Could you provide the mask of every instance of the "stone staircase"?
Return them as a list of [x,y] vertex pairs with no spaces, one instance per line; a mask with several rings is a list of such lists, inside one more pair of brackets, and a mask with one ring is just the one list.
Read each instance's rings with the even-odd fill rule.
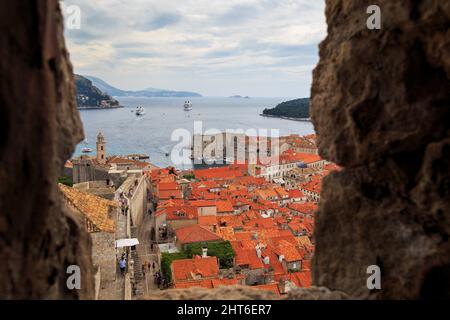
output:
[[[133,296],[138,297],[138,296],[142,296],[145,292],[145,276],[142,271],[142,266],[143,260],[142,262],[138,254],[137,250],[131,250],[131,259],[132,257],[134,263],[133,265],[133,269],[134,277]],[[135,227],[131,227],[131,237],[133,238],[137,238],[137,231]]]

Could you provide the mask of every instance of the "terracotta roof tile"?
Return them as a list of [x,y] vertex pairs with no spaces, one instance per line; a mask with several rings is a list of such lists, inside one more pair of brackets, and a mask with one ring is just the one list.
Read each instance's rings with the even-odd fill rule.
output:
[[196,224],[194,225],[180,228],[175,231],[176,236],[178,241],[183,244],[194,243],[199,242],[218,241],[223,239],[213,232],[207,229],[206,227]]
[[111,233],[115,232],[115,221],[109,218],[110,207],[117,208],[118,204],[114,202],[88,193],[83,192],[71,187],[59,183],[59,187],[67,201],[79,211],[85,215],[85,217],[101,231]]
[[193,257],[195,258],[189,259],[176,260],[172,262],[173,277],[173,281],[177,283],[181,281],[194,280],[200,280],[200,279],[217,277],[219,270],[218,262],[216,257],[208,257],[204,258],[197,256]]

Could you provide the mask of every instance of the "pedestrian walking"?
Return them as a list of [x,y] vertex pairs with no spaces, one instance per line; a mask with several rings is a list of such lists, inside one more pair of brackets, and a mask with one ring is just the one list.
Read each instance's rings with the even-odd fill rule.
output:
[[121,272],[121,275],[124,275],[125,274],[126,266],[126,261],[124,253],[119,261],[119,268]]
[[153,262],[152,267],[154,271],[156,268],[155,262]]

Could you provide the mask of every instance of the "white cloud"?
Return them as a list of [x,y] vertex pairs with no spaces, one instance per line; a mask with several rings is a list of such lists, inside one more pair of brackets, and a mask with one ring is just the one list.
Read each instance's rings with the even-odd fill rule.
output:
[[123,89],[137,89],[152,87],[196,91],[206,95],[226,95],[238,94],[256,96],[302,96],[309,95],[311,72],[318,59],[318,44],[325,37],[326,31],[323,0],[165,0],[95,0],[64,0],[65,5],[75,4],[81,8],[82,20],[81,30],[66,30],[66,39],[76,73],[95,75]]

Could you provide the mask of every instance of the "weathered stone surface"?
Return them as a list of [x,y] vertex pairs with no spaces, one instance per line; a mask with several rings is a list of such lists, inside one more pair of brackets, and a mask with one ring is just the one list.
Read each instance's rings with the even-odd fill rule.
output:
[[323,287],[313,287],[305,289],[298,289],[291,291],[286,295],[281,297],[269,291],[259,290],[246,286],[225,286],[214,289],[192,288],[188,289],[168,290],[162,291],[143,297],[143,299],[154,300],[238,300],[276,300],[280,299],[295,300],[344,300],[349,298],[345,293],[337,291],[331,291]]
[[[434,0],[416,1],[408,0],[394,1],[384,0],[376,1],[382,11],[382,30],[371,31],[366,28],[366,8],[372,2],[360,0],[328,0],[327,5],[328,36],[320,47],[320,62],[314,72],[311,111],[314,124],[319,136],[320,155],[343,166],[344,170],[325,178],[316,227],[316,253],[313,264],[313,281],[315,285],[345,292],[356,298],[411,298],[450,297],[450,165],[449,161],[450,113],[450,30],[450,2]],[[369,291],[366,286],[366,267],[379,264],[382,274],[382,290]]]
[[[57,179],[65,161],[69,158],[75,146],[83,137],[81,122],[76,108],[75,93],[72,70],[64,44],[62,19],[58,0],[40,0],[34,1],[19,0],[0,2],[0,214],[0,298],[93,298],[93,289],[90,238],[72,217],[64,211],[57,188]],[[66,286],[66,267],[73,264],[80,265],[82,274],[81,290],[67,291]]]
[[180,289],[166,290],[142,297],[146,300],[268,300],[277,299],[278,297],[275,293],[268,291],[258,290],[244,286],[225,286],[215,289],[208,289],[198,288]]
[[313,286],[309,288],[302,288],[291,291],[283,298],[289,300],[346,300],[351,298],[348,295],[342,292],[338,291],[331,291],[324,287],[315,287]]

